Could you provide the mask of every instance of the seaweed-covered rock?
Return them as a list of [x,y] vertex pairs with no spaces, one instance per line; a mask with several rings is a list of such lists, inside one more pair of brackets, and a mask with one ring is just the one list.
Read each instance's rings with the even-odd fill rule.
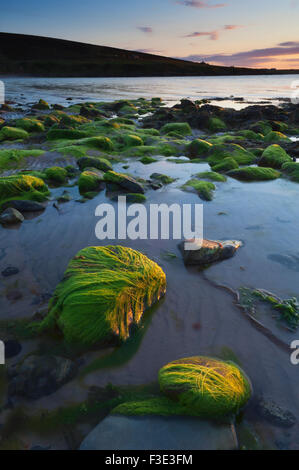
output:
[[170,123],[166,124],[162,127],[161,132],[163,134],[167,134],[170,132],[174,132],[183,136],[191,135],[192,133],[192,131],[190,126],[188,123],[184,122],[185,123]]
[[211,166],[213,172],[223,172],[225,173],[229,171],[229,170],[238,169],[239,167],[238,163],[231,157],[226,157],[220,163]]
[[127,175],[120,173],[119,173],[112,171],[107,171],[104,176],[104,180],[109,184],[115,185],[119,186],[125,190],[132,193],[144,193],[144,189],[142,185],[133,178]]
[[175,179],[167,175],[159,173],[152,173],[150,177],[151,179],[157,182],[161,182],[162,184],[167,185],[172,183],[176,180]]
[[19,211],[11,207],[6,209],[1,213],[0,218],[0,223],[4,225],[8,225],[21,223],[24,221],[24,217]]
[[208,122],[208,129],[212,132],[219,132],[224,131],[227,127],[223,120],[217,117],[211,117]]
[[205,172],[201,172],[195,175],[199,178],[206,179],[217,182],[223,182],[227,181],[227,177],[219,173],[212,171],[207,171]]
[[50,109],[50,108],[49,104],[45,101],[46,100],[40,99],[38,103],[34,104],[32,107],[32,109],[42,110],[46,110]]
[[131,134],[127,134],[121,137],[123,141],[125,146],[130,147],[140,146],[144,145],[142,138],[136,135]]
[[54,140],[62,140],[66,139],[73,140],[83,139],[87,137],[88,135],[86,132],[78,130],[70,129],[51,128],[48,132],[47,135],[47,139],[51,141]]
[[46,169],[44,172],[45,178],[50,181],[57,184],[62,184],[66,182],[68,175],[67,170],[64,168],[58,167],[54,166],[56,167],[51,167]]
[[243,167],[235,170],[231,170],[227,172],[228,176],[235,178],[242,181],[265,181],[277,179],[281,176],[281,173],[277,171],[272,168],[250,167]]
[[21,128],[27,131],[28,132],[42,132],[46,129],[45,128],[42,122],[39,120],[31,118],[21,118],[23,119],[18,119],[16,122],[16,126],[17,128]]
[[37,328],[41,331],[50,328],[57,327],[61,330],[67,342],[90,346],[96,343],[106,343],[112,340],[125,340],[130,336],[131,326],[140,324],[144,311],[155,303],[166,293],[166,277],[162,269],[155,263],[139,252],[122,246],[98,246],[84,248],[71,260],[65,273],[64,279],[57,287],[49,305],[49,311],[47,316]]
[[192,179],[188,181],[182,186],[182,189],[184,189],[192,188],[196,191],[200,198],[207,201],[211,201],[213,199],[213,195],[214,191],[216,188],[214,184],[210,182],[196,179]]
[[26,130],[8,126],[3,126],[0,132],[0,141],[9,140],[21,140],[26,139],[30,136]]
[[73,379],[77,371],[77,365],[72,361],[63,357],[53,356],[41,356],[31,355],[21,362],[8,368],[8,372],[9,386],[8,390],[10,396],[19,395],[31,399],[35,399],[52,394],[66,383]]
[[283,164],[281,168],[285,173],[289,175],[289,176],[292,181],[299,182],[299,163],[293,162],[287,162]]
[[275,143],[283,141],[286,142],[290,142],[290,140],[287,136],[280,132],[276,131],[272,131],[265,135],[264,140],[265,142],[270,143]]
[[78,185],[80,194],[82,194],[90,192],[97,192],[103,189],[104,189],[104,174],[100,171],[96,169],[90,169],[83,172],[82,172],[78,180]]
[[93,157],[80,157],[77,162],[80,169],[82,171],[86,168],[90,167],[95,168],[104,172],[111,170],[112,170],[112,166],[110,162],[106,159],[101,157],[97,158]]
[[201,139],[196,139],[191,142],[191,143],[187,145],[186,150],[187,155],[192,159],[195,158],[203,156],[208,156],[209,153],[213,145],[213,144]]
[[15,198],[23,199],[27,199],[31,200],[42,201],[46,199],[49,194],[49,190],[43,180],[29,175],[10,175],[12,176],[0,177],[0,201],[2,204],[7,201],[17,199]]
[[225,143],[227,144],[218,144],[214,145],[211,149],[210,154],[208,161],[211,165],[215,165],[222,162],[226,158],[232,158],[240,165],[247,165],[251,164],[255,162],[256,158],[253,154],[245,149],[241,145],[231,143],[231,144]]
[[292,162],[292,159],[283,148],[276,144],[273,144],[265,149],[260,160],[258,161],[259,166],[265,167],[269,167],[277,169],[280,169],[284,163],[291,162]]
[[[208,240],[204,239],[201,244],[195,240],[187,240],[180,245],[181,250],[183,255],[184,263],[187,265],[208,265],[212,263],[224,260],[230,258],[235,255],[235,254],[238,249],[242,244],[240,241],[229,240],[225,241],[220,241]],[[192,244],[192,249],[190,249],[190,244]],[[188,246],[185,244],[188,243]]]
[[251,384],[243,371],[235,364],[229,361],[225,362],[217,359],[201,356],[185,358],[174,361],[163,367],[159,372],[159,381],[161,392],[184,408],[189,410],[191,414],[202,417],[215,418],[238,413],[248,400],[251,394]]

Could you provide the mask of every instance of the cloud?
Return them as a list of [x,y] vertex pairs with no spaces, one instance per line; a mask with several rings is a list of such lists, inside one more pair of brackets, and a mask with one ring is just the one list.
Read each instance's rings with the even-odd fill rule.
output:
[[198,8],[221,8],[227,6],[227,4],[225,3],[210,5],[207,1],[187,0],[177,0],[176,3],[184,6]]
[[212,40],[218,40],[219,38],[219,31],[215,30],[216,31],[206,32],[194,32],[189,34],[183,37],[192,38],[199,37],[210,36],[208,37]]
[[138,29],[142,32],[147,34],[151,34],[153,31],[152,27],[144,26],[138,26],[137,29]]
[[247,51],[234,53],[234,54],[218,54],[212,55],[198,54],[190,55],[182,59],[187,60],[198,62],[203,60],[212,63],[230,66],[234,65],[239,66],[250,66],[270,62],[274,62],[277,58],[285,56],[298,56],[299,61],[299,44],[296,42],[282,43],[283,44],[292,44],[289,46],[283,46],[279,45],[275,47],[262,49],[255,49]]
[[238,25],[225,25],[224,27],[220,29],[207,32],[193,32],[184,36],[184,37],[191,38],[203,37],[207,36],[211,39],[209,40],[218,40],[222,31],[233,30],[243,27],[244,26]]
[[286,47],[294,47],[299,46],[299,41],[291,41],[287,42],[284,42],[279,44],[279,46]]

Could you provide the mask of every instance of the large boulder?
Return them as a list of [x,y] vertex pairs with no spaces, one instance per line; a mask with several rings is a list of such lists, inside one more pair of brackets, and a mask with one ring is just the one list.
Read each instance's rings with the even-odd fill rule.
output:
[[17,198],[24,199],[35,200],[40,202],[46,199],[49,194],[48,188],[42,179],[33,176],[27,175],[12,175],[10,176],[0,177],[0,202],[3,203],[7,201],[13,200]]
[[216,424],[188,417],[167,417],[155,416],[131,417],[112,415],[104,419],[84,440],[81,445],[80,450],[115,450],[119,451],[126,450],[224,450],[231,450],[236,449],[236,443],[232,427],[229,425]]
[[185,265],[208,265],[215,262],[224,260],[233,257],[238,249],[242,244],[240,241],[231,240],[223,241],[216,241],[204,239],[201,244],[196,240],[187,240],[179,245],[182,252]]
[[75,377],[77,370],[76,364],[72,361],[63,357],[53,356],[43,356],[31,355],[24,360],[17,364],[8,368],[8,375],[9,385],[8,390],[9,396],[22,396],[31,399],[35,399],[52,394],[61,387]]
[[292,159],[283,148],[276,144],[273,144],[265,149],[260,160],[258,161],[259,166],[265,167],[269,167],[277,169],[280,169],[284,163],[291,162],[292,162]]
[[37,327],[39,331],[51,328],[59,328],[67,342],[87,347],[97,343],[104,344],[127,339],[130,335],[133,327],[139,325],[145,311],[160,299],[166,292],[166,277],[162,269],[155,263],[139,252],[122,246],[97,246],[84,248],[70,261],[62,281],[58,285],[50,302],[48,315]]
[[40,212],[45,210],[45,205],[46,204],[35,201],[27,200],[11,200],[7,203],[3,205],[5,206],[9,203],[9,206],[14,208],[22,213],[25,212]]

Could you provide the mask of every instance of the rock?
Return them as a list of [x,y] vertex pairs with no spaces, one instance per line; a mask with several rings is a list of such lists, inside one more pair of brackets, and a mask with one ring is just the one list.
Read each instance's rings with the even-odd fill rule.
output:
[[290,427],[294,426],[297,421],[296,417],[289,411],[283,409],[272,400],[270,399],[261,398],[258,403],[256,407],[258,414],[263,418],[269,422],[277,426],[284,427]]
[[107,171],[112,170],[112,166],[110,162],[106,159],[104,158],[86,157],[82,157],[78,159],[78,165],[81,171],[89,167],[98,169],[99,170],[106,172]]
[[[176,414],[185,414],[210,419],[217,419],[221,417],[236,415],[244,406],[250,398],[252,390],[251,384],[248,378],[245,374],[235,363],[204,356],[196,356],[181,359],[171,362],[160,369],[159,374],[159,383],[161,392],[168,398],[168,404],[164,397],[154,400],[149,399],[145,411],[152,409],[152,414],[161,414],[168,415],[174,412],[176,406]],[[136,408],[142,409],[142,404],[136,403]],[[155,413],[155,408],[161,410],[161,413]],[[122,405],[119,405],[120,410]]]
[[6,268],[2,271],[2,275],[5,277],[8,277],[19,273],[19,269],[15,267],[10,266]]
[[10,340],[4,341],[5,347],[5,358],[8,359],[9,359],[16,356],[21,352],[22,348],[21,344],[17,341],[12,339]]
[[80,450],[172,450],[232,450],[237,448],[235,441],[232,426],[226,425],[216,424],[187,417],[163,417],[157,416],[131,417],[112,415],[106,418],[85,438],[80,447]]
[[[199,241],[192,239],[194,240],[187,240],[179,245],[182,252],[185,265],[207,265],[215,262],[224,260],[233,257],[236,252],[241,245],[242,247],[242,242],[233,240],[221,241],[216,241],[204,239],[202,242],[202,245],[197,248]],[[186,243],[188,243],[190,249],[186,250]]]
[[19,300],[23,297],[22,292],[16,289],[12,289],[14,290],[9,290],[6,295],[6,298],[10,301],[15,301]]
[[166,293],[166,277],[162,269],[154,262],[138,251],[123,246],[96,246],[83,249],[70,261],[63,279],[58,285],[50,302],[50,307],[48,315],[39,327],[40,332],[55,327],[59,328],[62,332],[66,341],[73,344],[77,344],[87,347],[97,344],[108,344],[114,342],[124,341],[129,338],[136,326],[140,324],[145,311],[154,304]]
[[82,105],[80,109],[80,115],[85,117],[87,118],[91,118],[102,117],[102,116],[101,112],[91,105],[87,106],[88,105]]
[[32,109],[41,110],[46,110],[50,109],[50,108],[49,104],[45,101],[46,100],[40,99],[38,103],[34,104],[32,107]]
[[25,200],[11,200],[8,205],[19,211],[23,213],[24,212],[40,212],[45,210],[45,205],[35,201]]
[[8,225],[22,223],[24,220],[24,216],[17,210],[11,207],[10,207],[6,209],[5,209],[0,216],[0,223],[4,225]]
[[63,357],[53,356],[39,356],[33,355],[28,357],[23,361],[13,366],[8,368],[8,373],[9,384],[8,388],[10,396],[22,396],[29,399],[36,399],[49,395],[53,393],[65,384],[74,378],[77,372],[77,365],[72,361]]
[[94,192],[96,193],[105,188],[104,178],[103,177],[104,173],[102,171],[98,170],[95,168],[91,168],[82,172],[78,180],[78,186],[80,194],[85,194],[85,198],[86,196],[87,198],[86,193]]
[[127,175],[119,173],[117,173],[113,171],[107,171],[104,176],[104,180],[108,183],[119,186],[127,191],[131,193],[143,193],[145,192],[143,186],[133,178]]

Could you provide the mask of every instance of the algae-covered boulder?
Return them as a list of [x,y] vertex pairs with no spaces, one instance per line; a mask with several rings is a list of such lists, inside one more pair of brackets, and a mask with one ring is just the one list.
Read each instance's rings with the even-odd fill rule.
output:
[[170,132],[174,132],[183,136],[191,135],[192,133],[192,131],[190,126],[188,123],[184,122],[185,123],[170,123],[166,124],[162,127],[161,132],[163,134],[167,134]]
[[266,167],[272,167],[270,168],[280,169],[284,163],[288,162],[292,162],[292,159],[283,148],[276,144],[273,144],[265,149],[260,160],[258,161],[259,166]]
[[44,124],[39,120],[31,118],[23,118],[17,120],[16,123],[17,128],[21,128],[27,131],[28,132],[43,132],[45,129]]
[[48,314],[38,327],[40,331],[45,329],[58,327],[63,334],[66,341],[83,346],[91,346],[97,343],[106,343],[115,339],[125,340],[130,336],[131,326],[140,324],[144,311],[155,303],[166,293],[166,277],[162,269],[154,262],[141,253],[132,249],[120,246],[97,246],[84,248],[72,259],[68,266],[63,279],[56,289],[54,295],[49,304]]
[[194,357],[185,358],[174,361],[164,366],[159,372],[159,382],[162,393],[189,410],[191,414],[204,417],[215,418],[238,413],[240,409],[244,406],[250,397],[251,393],[251,386],[249,381],[244,372],[235,364],[229,361],[225,362],[214,358],[199,356]]
[[40,99],[38,103],[34,104],[32,107],[33,109],[42,110],[46,110],[50,109],[50,108],[49,104],[45,101],[46,100]]
[[282,133],[278,131],[270,131],[269,133],[265,135],[264,140],[264,141],[269,143],[273,142],[279,142],[283,141],[286,142],[290,142],[290,140],[287,136]]
[[227,172],[230,170],[236,169],[240,167],[239,166],[237,162],[231,157],[226,157],[219,163],[215,165],[211,166],[213,172]]
[[0,177],[0,203],[2,204],[7,201],[11,200],[20,199],[27,199],[31,200],[42,201],[46,199],[49,194],[48,188],[42,179],[33,176],[27,175],[10,175],[12,176]]
[[144,193],[144,189],[142,185],[133,178],[127,175],[120,173],[119,173],[112,171],[107,171],[104,176],[104,180],[109,184],[118,186],[123,189],[129,192],[134,193]]
[[86,138],[88,134],[86,132],[78,130],[70,129],[66,129],[52,128],[48,131],[47,135],[47,139],[51,141],[54,140],[65,140],[63,139],[76,140]]
[[140,146],[144,145],[142,138],[136,135],[131,134],[127,134],[122,137],[123,141],[125,146],[130,147]]
[[293,162],[286,162],[281,166],[282,171],[286,172],[289,176],[292,181],[299,182],[299,163]]
[[226,182],[227,180],[226,176],[223,175],[219,173],[212,171],[207,171],[205,172],[201,172],[195,175],[199,178],[206,179],[217,182]]
[[2,127],[2,128],[0,132],[0,141],[9,140],[21,140],[26,139],[30,136],[26,130],[18,128],[7,126]]
[[91,169],[83,172],[81,174],[78,180],[78,186],[80,194],[82,194],[90,192],[97,192],[104,188],[104,182],[103,173],[99,170],[95,169]]
[[241,146],[237,144],[232,144],[234,143],[229,144],[220,144],[214,145],[211,149],[210,155],[208,161],[211,165],[215,165],[222,162],[226,158],[232,158],[240,165],[247,165],[251,164],[255,162],[256,158],[253,154],[245,149]]
[[211,182],[200,180],[194,179],[192,179],[188,181],[182,186],[182,190],[183,189],[193,188],[196,191],[200,198],[207,201],[211,201],[213,198],[213,193],[216,188],[214,184]]
[[220,120],[222,119],[215,117],[213,117],[209,119],[208,125],[208,129],[213,132],[219,132],[224,131],[227,127],[223,120]]
[[55,183],[56,184],[62,184],[67,181],[68,174],[66,169],[59,167],[56,166],[48,168],[44,171],[45,178],[51,182]]
[[210,143],[204,140],[200,139],[196,139],[191,142],[191,143],[187,145],[186,150],[187,155],[191,158],[195,158],[203,156],[207,156],[213,145]]
[[81,171],[89,167],[96,168],[100,170],[105,172],[111,170],[112,170],[112,166],[110,162],[106,159],[101,157],[96,158],[94,157],[80,157],[77,162],[79,167]]
[[215,262],[221,261],[230,258],[234,256],[236,252],[242,244],[240,241],[232,240],[221,241],[215,240],[210,240],[204,239],[200,241],[195,239],[193,240],[187,240],[179,245],[182,252],[185,265],[200,265],[205,266]]
[[245,167],[233,170],[230,170],[227,174],[229,176],[242,181],[265,181],[277,179],[281,176],[281,173],[271,168],[249,167]]

